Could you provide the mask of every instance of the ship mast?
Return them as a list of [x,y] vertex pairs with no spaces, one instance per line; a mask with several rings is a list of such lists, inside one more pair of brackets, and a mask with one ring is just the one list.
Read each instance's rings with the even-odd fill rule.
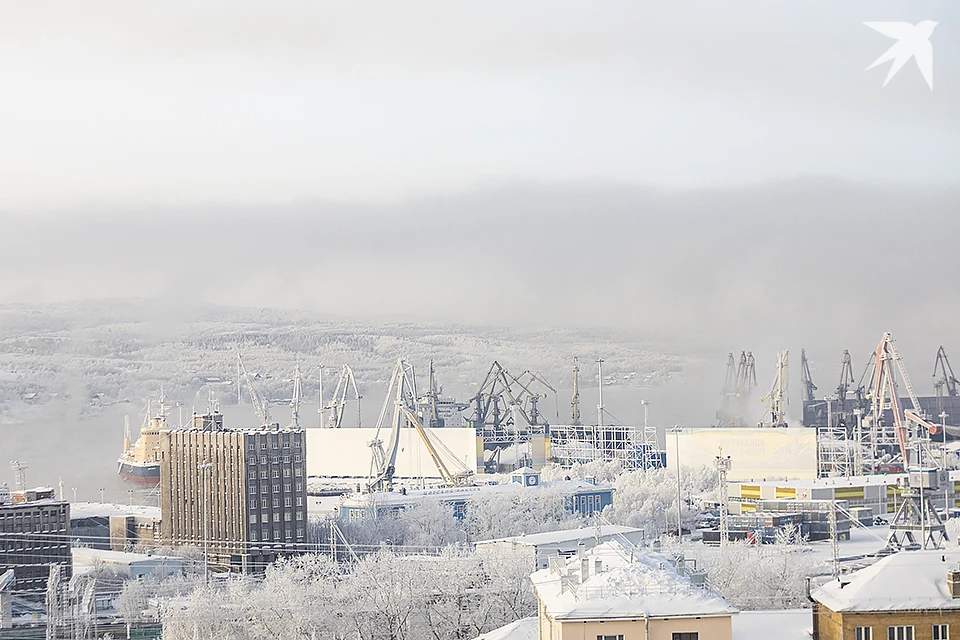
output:
[[574,360],[573,375],[573,394],[571,400],[571,411],[572,425],[577,426],[581,424],[579,401],[579,366],[578,359],[576,356]]

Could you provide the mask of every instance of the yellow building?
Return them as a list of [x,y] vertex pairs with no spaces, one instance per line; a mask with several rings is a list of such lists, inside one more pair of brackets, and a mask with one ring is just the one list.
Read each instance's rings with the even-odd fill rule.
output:
[[812,589],[810,596],[814,603],[813,640],[947,640],[960,637],[960,549],[953,548],[948,550],[904,551],[891,555],[862,570]]
[[553,559],[548,568],[536,572],[530,577],[539,602],[538,635],[540,640],[731,640],[731,617],[738,612],[718,594],[705,586],[704,575],[691,570],[682,560],[641,549],[635,549],[614,539],[565,560]]

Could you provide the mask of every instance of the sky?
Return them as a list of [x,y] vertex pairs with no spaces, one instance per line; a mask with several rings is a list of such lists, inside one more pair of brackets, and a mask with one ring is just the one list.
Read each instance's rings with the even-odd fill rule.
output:
[[[297,308],[344,316],[551,326],[614,326],[677,335],[696,344],[717,343],[723,351],[816,338],[828,354],[855,341],[873,347],[881,330],[897,330],[908,340],[948,341],[960,302],[953,286],[960,191],[960,4],[946,1],[741,2],[507,1],[461,2],[37,2],[0,4],[0,213],[7,224],[0,240],[0,303],[140,296],[247,306]],[[934,88],[931,92],[912,60],[884,87],[888,65],[866,70],[894,41],[862,22],[938,20],[933,36]]]
[[[745,0],[736,3],[607,1],[363,2],[40,2],[0,6],[0,66],[2,146],[0,153],[0,212],[71,212],[158,205],[285,204],[315,200],[392,203],[431,194],[475,190],[512,181],[625,183],[678,188],[748,185],[811,175],[882,184],[939,184],[955,182],[960,143],[960,5],[947,1],[869,1],[793,3]],[[864,21],[917,21],[940,20],[933,36],[935,90],[930,92],[912,61],[883,89],[886,67],[863,71],[894,41],[860,23]]]

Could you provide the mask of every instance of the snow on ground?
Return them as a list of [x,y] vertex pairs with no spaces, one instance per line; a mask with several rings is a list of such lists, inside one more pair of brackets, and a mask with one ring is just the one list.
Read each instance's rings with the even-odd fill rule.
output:
[[530,617],[522,619],[499,628],[480,635],[473,640],[538,640],[538,618],[534,617]]
[[732,640],[769,640],[774,637],[778,640],[809,640],[812,635],[812,611],[808,609],[781,610],[742,612],[732,617]]

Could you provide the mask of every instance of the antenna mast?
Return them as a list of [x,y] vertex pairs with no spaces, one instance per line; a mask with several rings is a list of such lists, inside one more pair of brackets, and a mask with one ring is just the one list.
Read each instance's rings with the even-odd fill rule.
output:
[[291,402],[291,426],[295,428],[299,428],[300,409],[302,397],[302,378],[299,363],[295,365],[294,386]]

